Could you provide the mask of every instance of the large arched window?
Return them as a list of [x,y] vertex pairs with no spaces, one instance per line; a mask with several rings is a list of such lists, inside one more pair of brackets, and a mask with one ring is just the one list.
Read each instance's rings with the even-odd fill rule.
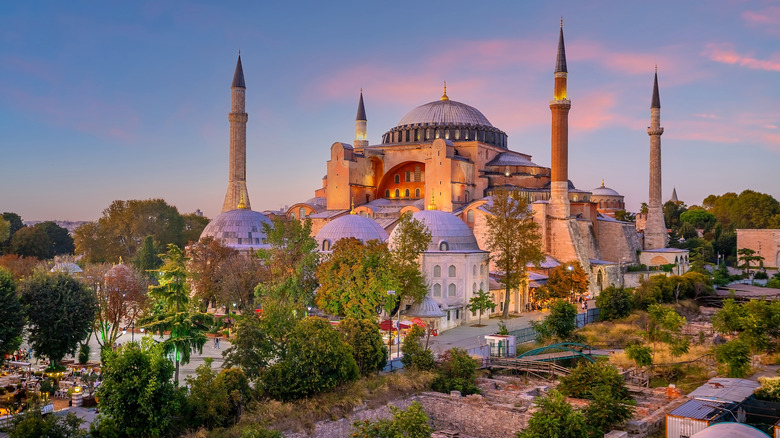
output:
[[433,269],[433,276],[436,277],[441,277],[441,268],[439,265],[435,265]]
[[480,289],[481,291],[485,291],[484,284],[483,282],[480,282]]
[[405,196],[406,198],[410,197],[410,191],[411,190],[407,189],[405,191]]
[[467,215],[467,221],[469,224],[473,224],[475,220],[474,210],[468,210]]
[[434,284],[433,289],[433,293],[434,297],[441,297],[441,285],[439,284]]
[[456,296],[456,285],[451,283],[448,287],[448,296],[452,297]]
[[472,269],[472,273],[475,277],[477,274],[477,266],[475,265],[473,265]]
[[290,215],[290,217],[293,221],[294,220],[296,219],[296,215],[293,211]]
[[485,274],[485,269],[486,269],[484,264],[480,265],[480,274],[483,275]]
[[454,265],[450,265],[448,269],[448,276],[451,277],[456,277],[456,268]]

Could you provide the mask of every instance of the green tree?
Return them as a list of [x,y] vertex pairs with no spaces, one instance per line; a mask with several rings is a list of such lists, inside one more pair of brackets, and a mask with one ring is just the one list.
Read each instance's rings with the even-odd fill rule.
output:
[[7,222],[8,222],[9,226],[8,234],[5,239],[0,240],[0,249],[4,253],[9,253],[8,248],[9,250],[10,240],[16,232],[20,229],[24,227],[22,219],[18,214],[10,212],[4,212],[2,215],[2,219]]
[[619,210],[615,211],[615,219],[619,221],[630,222],[635,222],[636,220],[636,214],[629,212],[625,210]]
[[150,272],[159,268],[163,262],[159,255],[160,251],[155,244],[154,238],[151,236],[146,236],[144,239],[143,244],[141,248],[133,259],[133,263],[137,268],[143,272]]
[[273,398],[282,401],[296,400],[314,394],[330,390],[340,384],[357,379],[360,373],[353,357],[351,347],[342,340],[340,336],[327,320],[317,317],[308,317],[298,322],[286,338],[287,347],[277,362],[269,366],[262,376],[261,380],[263,392]]
[[469,301],[468,309],[473,312],[479,312],[478,326],[482,327],[481,320],[482,315],[485,310],[489,310],[493,311],[496,306],[492,299],[492,295],[480,289]]
[[765,259],[761,256],[756,254],[756,251],[748,248],[740,248],[737,252],[739,256],[739,260],[741,263],[739,268],[745,270],[749,276],[751,269],[752,263],[759,263]]
[[442,356],[436,371],[437,375],[432,384],[432,389],[439,392],[448,393],[454,390],[460,391],[462,395],[474,394],[479,392],[475,380],[475,376],[478,366],[477,361],[471,357],[467,351],[456,347],[445,352]]
[[602,386],[594,386],[590,392],[590,402],[583,412],[587,423],[595,432],[591,433],[595,436],[602,436],[610,431],[612,427],[623,423],[631,418],[634,412],[636,403],[633,399],[627,398],[621,398],[612,393],[608,387]]
[[91,331],[97,310],[97,304],[94,292],[84,285],[67,274],[59,273],[48,275],[42,272],[38,272],[21,284],[21,302],[25,309],[28,323],[28,341],[33,348],[37,357],[49,358],[53,367],[66,355],[75,353],[81,341],[85,340]]
[[343,339],[348,345],[352,347],[352,352],[361,376],[365,376],[375,374],[383,369],[387,361],[388,351],[383,342],[379,327],[375,321],[370,319],[362,319],[346,318],[339,323],[337,329],[341,334]]
[[395,228],[392,241],[389,249],[392,262],[392,274],[397,283],[396,305],[389,314],[394,315],[398,310],[402,302],[406,301],[419,302],[423,300],[428,292],[425,278],[420,269],[420,254],[427,249],[431,239],[431,233],[423,223],[413,218],[411,211],[402,214]]
[[681,223],[689,223],[696,229],[701,229],[708,232],[714,226],[717,221],[715,215],[701,208],[695,208],[697,209],[692,208],[680,214],[680,219]]
[[237,368],[228,368],[217,372],[212,367],[213,358],[206,358],[203,365],[197,367],[195,376],[189,376],[185,379],[190,389],[187,401],[188,409],[189,427],[204,427],[210,430],[219,427],[227,427],[238,422],[243,411],[252,398],[249,382],[243,372]]
[[16,291],[17,285],[11,273],[0,266],[0,358],[11,353],[18,348],[22,341],[21,337],[25,323],[25,313]]
[[683,212],[687,211],[687,207],[683,202],[679,201],[675,202],[670,200],[666,202],[663,206],[663,210],[665,221],[666,227],[671,229],[676,232],[680,229],[681,224],[680,220],[680,216]]
[[10,244],[10,252],[25,257],[34,257],[42,259],[47,259],[53,257],[51,243],[48,236],[42,229],[34,227],[24,227],[16,232],[11,239]]
[[508,317],[511,290],[519,288],[522,283],[527,277],[527,265],[532,264],[538,266],[544,258],[538,224],[533,219],[533,212],[529,207],[527,198],[516,191],[496,190],[491,199],[492,203],[486,208],[490,214],[486,217],[487,225],[486,246],[491,253],[492,261],[501,274],[500,281],[505,290],[505,303],[503,311],[503,319]]
[[687,322],[686,318],[677,313],[673,308],[658,304],[653,304],[648,309],[649,316],[647,330],[648,338],[653,343],[654,351],[657,342],[664,342],[670,346],[670,350],[673,355],[678,356],[687,353],[690,345],[689,341],[681,332],[682,328]]
[[2,251],[2,244],[10,238],[10,232],[11,226],[10,222],[0,217],[0,251]]
[[623,318],[630,314],[632,309],[632,302],[631,293],[624,288],[619,288],[610,286],[602,290],[596,299],[596,305],[599,309],[599,321],[608,321]]
[[403,410],[391,405],[389,407],[393,416],[393,420],[378,420],[374,422],[367,420],[354,422],[352,437],[357,438],[429,438],[433,431],[429,424],[429,419],[419,402],[415,401],[405,410]]
[[591,390],[596,387],[604,387],[617,398],[621,400],[625,400],[630,399],[629,392],[624,380],[615,366],[607,362],[601,361],[591,362],[581,363],[571,371],[570,375],[561,378],[558,390],[565,395],[576,398],[593,399]]
[[752,300],[743,304],[738,303],[731,298],[723,301],[723,307],[712,318],[713,327],[717,332],[725,334],[735,334],[755,353],[766,350],[772,341],[780,337],[780,302],[763,300]]
[[550,307],[550,314],[546,316],[542,322],[535,321],[531,321],[531,326],[537,331],[537,341],[542,343],[557,340],[561,342],[575,340],[576,321],[577,309],[575,305],[563,300],[558,299],[553,301]]
[[780,402],[780,377],[759,377],[758,380],[761,386],[755,391],[756,398],[776,402]]
[[191,243],[198,242],[203,231],[210,221],[207,217],[194,213],[191,213],[182,215],[183,222],[182,241],[185,245]]
[[396,290],[399,285],[397,278],[393,275],[391,255],[385,244],[374,239],[364,244],[354,237],[337,241],[330,256],[318,267],[317,274],[320,284],[316,298],[318,308],[335,315],[364,319],[375,317],[377,308],[393,309],[396,304],[396,298],[388,295],[387,290]]
[[731,378],[741,378],[746,375],[750,368],[751,357],[750,348],[747,343],[738,338],[716,347],[715,350],[716,360],[720,363],[727,365],[727,376]]
[[266,280],[258,285],[255,292],[258,298],[269,296],[278,300],[294,302],[302,306],[308,306],[312,304],[314,299],[314,291],[317,287],[317,279],[316,274],[319,261],[319,254],[317,250],[317,243],[312,236],[311,229],[311,221],[308,217],[305,221],[275,219],[272,226],[265,224],[263,226],[266,237],[266,241],[270,248],[259,250],[257,254],[263,264],[267,269]]
[[164,345],[155,343],[150,337],[145,337],[140,344],[134,342],[125,344],[116,351],[108,350],[105,355],[102,370],[102,384],[97,390],[100,413],[97,423],[93,423],[93,437],[98,432],[98,436],[137,437],[156,437],[171,436],[177,428],[185,401],[184,389],[178,390],[171,381],[175,366],[167,359]]
[[70,412],[65,416],[51,414],[43,417],[39,404],[33,404],[32,406],[19,415],[13,417],[8,435],[9,438],[79,438],[88,436],[87,432],[79,427],[83,421],[75,414]]
[[637,343],[632,343],[626,347],[625,352],[628,358],[636,363],[638,367],[643,367],[652,365],[653,359],[652,355],[653,351],[649,346],[645,346]]
[[546,396],[536,397],[535,402],[537,409],[529,419],[527,428],[517,433],[517,438],[580,438],[590,436],[592,430],[588,425],[582,412],[573,408],[565,399],[564,394],[554,389],[548,392]]
[[139,321],[140,325],[150,330],[161,334],[165,331],[170,331],[170,336],[162,343],[167,354],[172,354],[175,365],[175,381],[178,385],[180,363],[189,363],[191,352],[196,350],[201,353],[203,346],[207,340],[205,334],[210,316],[204,313],[198,312],[190,302],[190,293],[187,280],[188,273],[186,269],[187,259],[180,248],[173,244],[168,244],[168,253],[161,255],[165,264],[157,271],[159,284],[149,287],[149,294],[153,300],[150,312]]
[[51,244],[51,255],[54,256],[60,255],[73,254],[75,249],[74,242],[67,229],[62,227],[51,221],[46,221],[34,225],[33,228],[39,228],[46,234]]
[[425,334],[424,329],[414,324],[405,337],[404,342],[401,348],[402,354],[401,361],[405,368],[409,368],[426,371],[431,370],[435,367],[435,360],[432,352],[422,345],[422,339]]

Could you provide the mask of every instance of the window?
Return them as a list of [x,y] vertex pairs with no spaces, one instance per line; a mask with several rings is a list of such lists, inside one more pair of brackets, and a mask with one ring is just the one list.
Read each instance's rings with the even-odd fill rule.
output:
[[399,184],[400,182],[400,175],[396,174],[395,176],[394,174],[394,183]]
[[450,321],[451,317],[451,312],[449,311],[447,311],[447,321]]
[[391,190],[387,189],[385,191],[385,198],[389,198],[390,196],[390,191]]
[[474,218],[474,210],[468,210],[467,215],[467,221],[469,224],[473,224],[475,219]]
[[449,247],[447,242],[446,241],[442,241],[439,245],[439,250],[442,251],[448,251]]
[[410,197],[410,191],[411,190],[407,189],[405,191],[405,197],[408,197],[406,198]]
[[448,289],[448,296],[452,297],[456,296],[456,285],[454,284],[449,284]]
[[461,130],[457,129],[455,131],[455,140],[459,140],[460,138],[460,131]]
[[426,139],[426,140],[430,140],[431,138],[432,132],[430,128],[426,129],[426,135],[425,133]]
[[472,273],[475,277],[477,274],[477,266],[475,265],[473,265],[472,269]]
[[436,277],[441,277],[441,268],[439,265],[435,265],[433,269],[433,276]]
[[326,239],[322,241],[322,251],[329,251],[330,249],[330,241]]
[[481,291],[485,291],[484,284],[483,282],[480,282],[480,289]]
[[448,276],[451,277],[456,277],[456,268],[454,265],[450,265],[448,269]]
[[411,182],[411,171],[406,171],[405,174],[405,182]]
[[485,274],[485,266],[483,263],[480,267],[480,274],[483,275]]
[[294,212],[290,214],[290,218],[293,220],[297,219],[296,218],[296,216]]
[[394,193],[396,198],[400,197],[400,193],[399,189],[395,189],[395,192]]
[[446,139],[450,139],[450,133],[449,129],[446,129],[445,132],[445,134],[444,138]]
[[477,291],[477,287],[476,282],[474,282],[472,287],[473,293],[476,293]]
[[434,284],[433,289],[433,296],[436,297],[441,297],[441,293],[442,293],[440,284]]
[[470,195],[468,190],[466,190],[464,195],[464,199],[466,203],[470,202]]
[[415,189],[415,196],[416,198],[420,198],[420,196],[421,192],[419,188]]
[[457,321],[459,318],[459,309],[456,309],[455,318]]
[[300,207],[299,212],[299,218],[304,219],[306,215],[306,211],[305,207]]
[[416,182],[420,182],[421,180],[421,167],[419,166],[415,166],[414,173],[414,181]]

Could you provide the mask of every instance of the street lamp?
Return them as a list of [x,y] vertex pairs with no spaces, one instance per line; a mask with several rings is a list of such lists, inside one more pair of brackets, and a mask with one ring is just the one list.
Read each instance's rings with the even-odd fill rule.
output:
[[567,266],[567,270],[569,270],[570,274],[570,280],[571,296],[571,300],[572,304],[574,303],[574,299],[573,280],[573,269],[574,269],[572,265],[568,265],[570,266]]

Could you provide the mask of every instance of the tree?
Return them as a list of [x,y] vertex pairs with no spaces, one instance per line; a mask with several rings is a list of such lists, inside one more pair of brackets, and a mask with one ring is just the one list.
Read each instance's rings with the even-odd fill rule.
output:
[[429,419],[419,402],[415,401],[405,410],[403,410],[391,405],[389,407],[393,416],[393,420],[378,420],[374,422],[367,420],[354,422],[352,437],[357,438],[427,438],[431,437],[432,429],[429,424]]
[[383,307],[388,311],[396,305],[396,298],[388,295],[387,290],[397,290],[399,284],[392,271],[392,257],[385,243],[373,240],[364,244],[354,237],[337,241],[330,256],[316,269],[320,285],[315,301],[317,306],[324,311],[336,315],[363,319],[375,317],[377,308]]
[[743,263],[738,268],[745,270],[749,276],[750,274],[751,264],[754,262],[760,262],[764,260],[763,256],[756,255],[756,251],[748,248],[740,248],[737,252],[739,256],[739,261]]
[[689,223],[696,229],[701,229],[705,231],[709,231],[714,226],[717,221],[715,215],[701,208],[695,208],[697,209],[692,208],[680,214],[680,219],[681,223]]
[[173,354],[175,366],[175,380],[178,385],[179,371],[179,363],[189,363],[191,352],[196,350],[202,353],[202,349],[206,341],[207,322],[210,318],[207,314],[199,312],[190,305],[190,295],[187,281],[186,258],[180,248],[173,244],[169,244],[167,253],[161,256],[164,262],[162,267],[157,270],[159,285],[149,287],[149,295],[153,298],[152,309],[138,323],[150,330],[161,334],[165,331],[170,331],[170,336],[162,343],[167,354]]
[[97,308],[97,304],[94,292],[84,285],[67,274],[59,273],[49,275],[39,271],[21,283],[21,302],[25,309],[28,323],[28,341],[33,348],[37,357],[49,358],[53,367],[67,354],[74,354],[80,342],[87,338],[91,331]]
[[216,274],[217,286],[216,303],[228,309],[232,306],[233,310],[243,311],[254,311],[256,298],[255,293],[256,287],[267,278],[267,272],[263,267],[259,258],[254,255],[247,256],[237,253],[230,255],[218,265]]
[[653,304],[648,309],[649,316],[647,328],[648,339],[653,343],[654,349],[657,342],[663,342],[669,345],[671,353],[675,356],[678,356],[687,353],[690,345],[689,341],[681,332],[682,328],[687,322],[686,318],[677,313],[673,308],[658,304]]
[[629,315],[632,309],[632,301],[630,292],[623,288],[619,288],[610,286],[602,290],[596,299],[596,305],[599,309],[599,321],[608,321],[623,318]]
[[74,231],[74,240],[77,253],[83,255],[87,262],[98,262],[103,261],[118,262],[120,257],[132,261],[148,236],[152,236],[161,249],[172,243],[183,248],[183,232],[185,221],[174,206],[170,206],[162,199],[142,200],[114,201],[103,213],[102,217],[93,225],[83,225]]
[[629,212],[625,210],[619,210],[615,211],[615,219],[619,221],[630,222],[635,222],[636,220],[636,214]]
[[632,418],[636,402],[629,398],[621,398],[612,393],[609,388],[602,386],[594,386],[590,392],[590,402],[583,412],[587,423],[594,431],[593,436],[602,436],[610,430],[614,426],[623,423]]
[[75,249],[74,242],[67,229],[62,227],[51,221],[44,221],[33,226],[33,228],[40,228],[47,236],[51,244],[51,255],[53,256],[69,254],[73,254]]
[[88,436],[87,431],[81,429],[80,426],[83,421],[75,413],[69,412],[66,416],[54,415],[55,414],[44,416],[41,412],[40,406],[36,402],[22,413],[12,417],[10,430],[7,436],[10,438],[38,438],[42,437],[61,438],[79,438]]
[[577,309],[575,305],[563,300],[558,299],[553,301],[550,307],[550,312],[541,323],[537,321],[531,321],[531,326],[537,331],[537,341],[541,343],[558,339],[561,343],[573,339],[576,328],[576,321]]
[[358,367],[353,357],[351,347],[344,342],[327,320],[317,317],[309,317],[299,321],[286,338],[287,347],[277,362],[271,364],[263,374],[261,380],[261,386],[264,393],[277,400],[286,401],[294,400],[332,389],[338,385],[358,378]]
[[346,318],[339,323],[337,329],[341,334],[344,341],[352,347],[352,352],[361,376],[365,376],[375,374],[383,369],[387,361],[388,351],[382,339],[379,327],[375,321],[370,319],[362,319]]
[[625,351],[627,358],[635,362],[638,367],[651,366],[653,361],[652,355],[653,351],[649,346],[642,345],[638,343],[632,343],[626,347]]
[[417,325],[413,325],[405,337],[401,350],[403,354],[400,360],[406,369],[410,368],[425,371],[434,369],[435,363],[433,353],[422,345],[422,339],[425,333],[423,329]]
[[163,262],[158,253],[162,251],[158,249],[152,236],[146,236],[141,248],[133,259],[133,263],[140,271],[150,273],[155,270],[161,266]]
[[0,249],[4,253],[8,253],[9,246],[10,244],[10,240],[16,232],[20,229],[24,227],[22,219],[18,214],[10,212],[4,212],[1,218],[9,224],[8,235],[4,239],[0,240]]
[[486,246],[490,250],[492,262],[501,273],[500,283],[505,287],[505,303],[503,311],[503,319],[508,318],[510,298],[510,290],[518,288],[527,277],[527,264],[533,264],[538,266],[544,258],[538,224],[533,219],[533,212],[529,207],[527,199],[518,192],[511,192],[504,190],[496,190],[492,197],[492,203],[488,208]]
[[468,309],[473,312],[479,312],[478,326],[482,326],[481,322],[481,318],[484,311],[488,309],[492,311],[495,309],[496,305],[492,299],[492,295],[480,289],[469,301]]
[[750,349],[747,343],[738,338],[730,341],[715,348],[715,353],[717,361],[726,365],[728,370],[727,376],[731,378],[741,378],[745,376],[749,370],[751,360]]
[[17,295],[17,285],[11,273],[7,270],[0,267],[0,357],[4,357],[18,348],[22,341],[21,337],[25,323],[24,315],[24,311]]
[[393,265],[393,275],[397,281],[397,303],[390,313],[392,315],[396,313],[404,301],[419,302],[423,300],[427,294],[428,290],[424,276],[420,269],[420,254],[427,249],[431,239],[431,233],[423,223],[413,218],[412,212],[407,212],[401,215],[393,234],[393,239],[389,248]]
[[10,252],[25,257],[34,257],[42,259],[47,259],[53,257],[51,243],[48,236],[42,229],[35,227],[24,227],[16,232],[11,239],[10,244]]
[[0,265],[9,271],[15,279],[20,280],[31,275],[40,262],[37,258],[31,257],[21,257],[15,254],[9,254],[0,256]]
[[[10,238],[10,230],[11,226],[10,222],[0,217],[0,245],[4,242]],[[0,250],[2,249],[0,246]]]
[[552,389],[545,396],[537,397],[534,401],[537,408],[529,420],[527,428],[517,433],[517,438],[548,438],[552,437],[563,438],[580,438],[590,436],[591,428],[587,425],[585,417],[582,412],[574,409],[565,399],[563,394],[557,390]]
[[780,337],[780,302],[763,300],[752,300],[743,304],[738,303],[732,299],[726,299],[723,303],[723,308],[712,317],[713,328],[719,333],[731,335],[735,334],[755,353],[767,349],[772,341]]
[[546,287],[549,297],[553,298],[570,299],[572,300],[576,297],[587,293],[589,282],[587,275],[578,261],[572,261],[555,267],[550,271]]
[[191,391],[187,400],[188,411],[188,426],[193,428],[202,427],[213,429],[217,427],[227,427],[238,422],[244,409],[251,399],[251,389],[244,372],[237,368],[228,368],[217,372],[212,367],[213,358],[206,358],[204,364],[197,367],[195,376],[189,376],[185,379]]
[[311,305],[314,299],[314,291],[317,287],[317,279],[315,274],[319,263],[319,254],[317,250],[317,243],[312,236],[311,229],[311,222],[308,218],[304,221],[275,219],[272,226],[264,224],[263,228],[266,235],[266,241],[270,248],[260,249],[257,254],[262,263],[267,269],[266,280],[258,285],[255,291],[257,297],[273,296],[278,300],[294,302],[305,307]]
[[475,376],[478,366],[476,360],[472,358],[466,350],[455,347],[449,350],[444,353],[437,368],[437,375],[432,384],[432,389],[439,392],[448,393],[454,390],[460,391],[462,395],[468,395],[480,392],[475,383]]
[[148,302],[146,277],[133,268],[123,263],[110,267],[106,264],[94,264],[86,266],[82,275],[81,280],[96,291],[98,310],[95,320],[94,330],[97,340],[102,349],[113,345],[119,337],[123,328],[136,321]]
[[186,245],[190,243],[198,242],[201,234],[210,221],[207,217],[194,213],[182,215],[183,222],[184,222],[182,234],[182,242]]
[[681,224],[680,220],[680,216],[683,212],[688,211],[686,205],[681,201],[676,202],[671,200],[666,202],[663,206],[663,210],[665,221],[666,227],[676,231],[678,230]]
[[209,236],[187,247],[188,269],[191,274],[194,293],[193,297],[202,302],[202,308],[207,308],[209,303],[214,303],[215,307],[220,287],[218,275],[217,273],[222,262],[230,256],[237,253],[237,251],[225,245],[220,241]]
[[561,378],[558,390],[565,395],[576,398],[593,399],[591,390],[596,387],[601,387],[605,388],[618,399],[623,400],[630,399],[630,395],[624,379],[620,374],[615,366],[607,362],[599,361],[591,362],[581,363],[571,371],[570,375]]
[[171,381],[174,370],[173,364],[167,359],[164,345],[155,343],[150,337],[145,337],[140,344],[134,342],[126,343],[116,351],[108,350],[105,355],[102,370],[102,384],[97,390],[100,412],[97,424],[93,423],[93,428],[103,432],[100,436],[135,437],[154,437],[171,435],[175,429],[184,404],[184,390],[178,390]]

